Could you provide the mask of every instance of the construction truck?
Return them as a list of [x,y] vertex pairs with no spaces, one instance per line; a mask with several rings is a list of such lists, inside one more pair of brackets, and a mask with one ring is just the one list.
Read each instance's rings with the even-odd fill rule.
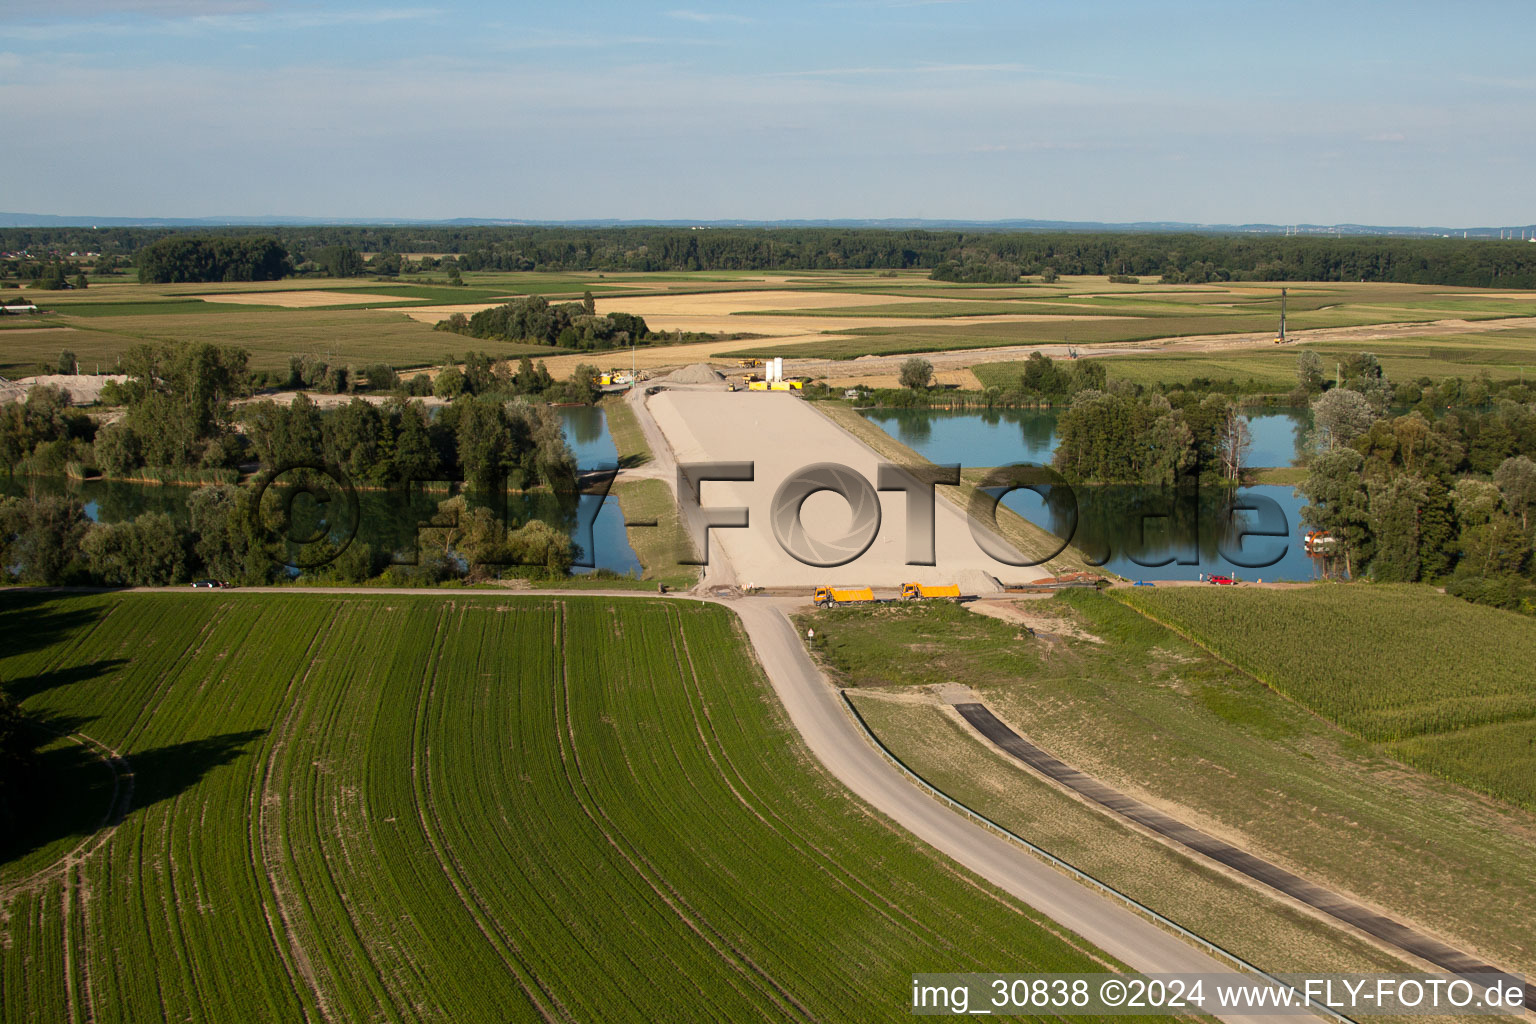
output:
[[814,604],[818,606],[829,606],[848,603],[875,603],[876,600],[870,587],[852,588],[839,588],[827,586],[818,586],[814,593]]
[[738,366],[749,368],[753,368],[764,365],[763,360],[754,358],[738,359]]
[[915,582],[902,583],[901,590],[901,596],[902,600],[925,599],[946,599],[957,600],[961,596],[959,586],[954,584],[941,586],[930,586]]

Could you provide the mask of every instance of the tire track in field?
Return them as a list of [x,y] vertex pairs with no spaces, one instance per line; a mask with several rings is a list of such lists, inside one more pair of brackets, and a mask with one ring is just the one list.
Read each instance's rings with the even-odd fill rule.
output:
[[60,895],[60,911],[62,922],[62,945],[64,980],[64,989],[67,1020],[73,1024],[80,1019],[73,956],[73,935],[72,893],[74,872],[66,867]]
[[[446,637],[444,620],[448,611],[457,609],[455,603],[449,602],[440,610],[431,650],[423,662],[423,676],[412,725],[411,769],[413,802],[419,823],[445,878],[487,942],[513,974],[526,999],[547,1023],[576,1019],[528,965],[519,944],[501,929],[467,881],[461,864],[444,843],[440,834],[441,826],[430,791],[430,746],[426,737],[426,710],[434,690],[436,677],[435,667],[441,656]],[[553,1004],[553,1011],[543,1000]]]
[[[556,677],[559,701],[564,710],[561,751],[562,761],[567,761],[565,740],[569,741],[569,765],[574,768],[574,777],[567,771],[567,784],[583,812],[630,868],[674,914],[724,961],[748,979],[756,979],[755,988],[781,1010],[785,1016],[811,1021],[817,1020],[814,1014],[745,951],[708,922],[641,852],[624,838],[622,831],[610,817],[592,792],[581,760],[570,705],[568,674],[563,670],[565,646],[563,636],[559,645],[562,670]],[[565,602],[559,602],[561,623],[565,616]]]
[[[686,980],[697,997],[699,1006],[714,1006],[722,1012],[724,1008],[718,1008],[715,998],[688,970],[677,958],[658,946],[657,953],[665,957],[667,961],[675,970],[676,977]],[[625,765],[631,778],[638,784],[642,778],[630,756],[629,748],[620,743]],[[622,637],[622,625],[616,608],[609,606],[610,624],[616,637]],[[626,960],[642,974],[648,973],[646,965],[638,963],[626,950],[624,955]],[[733,991],[746,997],[748,993],[733,981],[731,986]],[[552,723],[558,730],[559,724],[558,714],[552,717]],[[691,786],[697,791],[697,783],[685,774]],[[630,920],[638,925],[634,917],[630,915]],[[772,1019],[764,1012],[765,1019]]]
[[[304,829],[302,837],[308,850],[317,854],[324,870],[309,873],[310,884],[303,890],[306,905],[314,906],[317,898],[328,898],[329,923],[339,940],[318,940],[331,965],[340,960],[349,967],[360,960],[372,968],[371,972],[358,971],[345,976],[348,983],[334,980],[337,990],[350,991],[355,999],[366,993],[373,995],[380,1013],[402,1020],[402,1012],[395,993],[383,979],[368,943],[358,928],[353,901],[337,882],[331,854],[323,845],[325,836],[320,829],[326,817],[321,801],[325,777],[329,772],[331,750],[326,744],[335,737],[343,710],[348,703],[348,684],[343,683],[327,691],[328,698],[308,720],[303,734],[314,742],[305,749],[314,780],[299,796],[307,801],[314,830]],[[349,617],[358,609],[354,602],[346,601],[338,611],[344,633],[352,624]],[[343,945],[343,926],[350,945],[358,955],[354,960]],[[338,833],[342,831],[342,816],[333,814]],[[333,980],[337,973],[332,967]]]
[[[321,990],[312,962],[300,939],[294,922],[297,915],[293,897],[279,879],[283,842],[281,823],[272,819],[269,808],[282,804],[281,797],[273,791],[277,764],[288,743],[302,703],[295,695],[306,685],[316,666],[316,650],[340,614],[343,605],[338,602],[322,626],[317,627],[305,649],[305,671],[290,680],[283,699],[287,712],[278,726],[267,749],[260,785],[253,787],[253,805],[250,817],[253,834],[249,849],[256,875],[266,881],[272,900],[263,900],[263,910],[274,946],[282,960],[292,988],[307,1021],[313,1019],[309,1000],[303,998],[306,987],[324,1020],[336,1020],[329,996]],[[281,922],[281,930],[271,912],[274,902]]]
[[[783,840],[789,848],[803,855],[835,886],[846,892],[887,923],[893,931],[909,936],[914,942],[937,950],[953,948],[933,941],[934,930],[926,927],[909,911],[839,863],[774,810],[771,803],[760,796],[731,757],[726,744],[720,738],[705,704],[703,688],[679,612],[669,609],[675,620],[670,639],[675,653],[680,653],[679,663],[687,666],[686,684],[692,682],[689,706],[701,744],[725,784],[743,807]],[[742,795],[741,789],[752,797],[750,801]]]
[[[561,708],[570,717],[563,627],[566,607],[561,601],[556,621],[554,646],[559,655],[557,662],[552,666],[550,724],[556,735],[562,769],[560,774],[574,803],[580,808],[606,842],[623,858],[631,873],[628,879],[630,888],[641,896],[647,909],[653,906],[653,900],[645,897],[659,897],[685,926],[702,937],[719,958],[737,968],[738,976],[726,978],[732,991],[765,1020],[775,1019],[755,996],[761,994],[761,989],[750,984],[750,979],[740,966],[723,955],[717,945],[711,942],[689,918],[678,910],[614,840],[611,832],[594,818],[572,781],[572,756],[568,752],[565,729],[562,723]],[[675,957],[665,954],[681,978],[687,978],[694,991],[700,995],[702,1005],[708,1005],[718,1014],[724,1014],[724,1007],[688,971]]]
[[128,748],[153,718],[167,692],[186,667],[196,656],[196,652],[201,650],[219,620],[229,612],[227,604],[214,609],[201,626],[197,635],[169,664],[158,676],[142,703],[140,712],[125,730],[119,744],[123,748]]

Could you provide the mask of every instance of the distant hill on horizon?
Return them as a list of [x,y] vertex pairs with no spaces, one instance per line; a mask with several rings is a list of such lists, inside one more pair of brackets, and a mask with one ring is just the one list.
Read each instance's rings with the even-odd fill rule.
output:
[[1171,221],[1106,222],[1023,219],[983,220],[902,218],[866,219],[704,220],[596,218],[571,220],[543,220],[508,218],[324,218],[281,216],[238,216],[189,218],[93,216],[0,212],[0,228],[181,228],[329,226],[494,226],[590,228],[614,227],[733,228],[827,228],[909,230],[1124,232],[1188,232],[1218,234],[1288,234],[1318,236],[1356,235],[1536,239],[1536,224],[1493,227],[1390,226],[1357,224],[1211,224]]

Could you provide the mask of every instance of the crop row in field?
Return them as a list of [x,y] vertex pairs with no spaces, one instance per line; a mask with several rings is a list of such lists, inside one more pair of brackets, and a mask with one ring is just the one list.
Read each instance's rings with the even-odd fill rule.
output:
[[[861,709],[892,703],[881,735],[956,786],[959,792],[1067,853],[1082,854],[1180,918],[1223,913],[1221,899],[1203,911],[1197,894],[1159,876],[1133,841],[1099,843],[1091,829],[1056,811],[1028,785],[998,777],[997,760],[954,749],[949,716],[933,727],[907,726],[912,701],[935,701],[927,686],[961,681],[975,690],[993,712],[1039,746],[1078,769],[1275,862],[1528,973],[1535,969],[1536,923],[1528,912],[1536,876],[1536,816],[1401,764],[1396,746],[1365,742],[1122,603],[1109,594],[1077,590],[1041,600],[987,602],[996,618],[944,603],[827,609],[806,614],[798,625],[816,630],[815,649]],[[1365,671],[1383,645],[1410,645],[1419,625],[1434,639],[1481,622],[1457,619],[1465,604],[1431,594],[1422,607],[1408,594],[1409,618],[1364,640],[1346,624],[1300,645],[1329,661],[1349,658],[1352,641]],[[1256,921],[1249,940],[1275,939],[1274,962],[1292,962],[1303,946],[1281,938],[1271,921]],[[1529,784],[1531,755],[1508,745],[1500,763],[1510,784]],[[1454,738],[1526,726],[1514,723],[1445,734]],[[1238,632],[1225,637],[1225,646],[1241,650],[1248,639]],[[1251,593],[1205,587],[1213,600]],[[1528,647],[1510,652],[1512,666],[1530,662]],[[1477,631],[1471,628],[1450,650],[1468,650]],[[1440,687],[1458,693],[1460,676],[1449,675]],[[1024,770],[1005,758],[1011,778]]]
[[4,1019],[689,1020],[886,1019],[905,1011],[910,974],[918,970],[1095,970],[1096,958],[866,811],[819,770],[790,728],[727,610],[693,603],[583,598],[235,594],[0,597],[0,627],[10,639],[0,672],[29,711],[63,717],[128,757],[136,782],[131,811],[76,871],[35,872],[37,862],[78,844],[79,833],[39,836],[26,860],[0,864]]
[[154,316],[100,316],[71,321],[77,330],[69,333],[49,332],[9,339],[1,365],[20,372],[34,372],[38,363],[56,363],[61,347],[75,352],[83,368],[98,364],[108,373],[121,355],[134,345],[155,341],[198,342],[240,346],[250,351],[253,369],[287,369],[291,355],[316,354],[343,363],[363,364],[382,361],[401,368],[432,365],[451,352],[461,355],[469,348],[481,348],[500,356],[551,355],[560,351],[545,346],[479,341],[433,331],[431,326],[411,319],[402,313],[384,310],[253,310],[247,306],[218,316],[197,313]]
[[[888,355],[1031,344],[1107,344],[1175,337],[1263,332],[1275,329],[1277,321],[1273,314],[1221,314],[1148,317],[1110,314],[1114,319],[1018,321],[948,325],[939,323],[895,327],[867,327],[838,330],[830,318],[827,341],[786,344],[765,341],[758,346],[729,355],[788,355],[797,358],[853,359],[865,354]],[[1359,326],[1383,322],[1381,318],[1354,312],[1329,309],[1289,319],[1292,328]],[[1092,310],[1076,309],[1078,315],[1094,315]]]
[[1126,603],[1184,633],[1273,688],[1367,739],[1385,742],[1403,758],[1492,795],[1536,808],[1536,783],[1531,744],[1536,728],[1536,635],[1528,618],[1439,595],[1431,588],[1413,585],[1316,587],[1285,591],[1186,588],[1117,592]]
[[[1245,392],[1285,393],[1296,386],[1297,352],[1302,348],[1315,351],[1323,358],[1326,374],[1337,360],[1363,350],[1377,354],[1389,379],[1395,383],[1428,378],[1434,382],[1451,376],[1469,379],[1485,373],[1492,380],[1524,379],[1528,367],[1536,368],[1530,345],[1536,331],[1512,330],[1452,336],[1429,336],[1401,340],[1310,343],[1296,348],[1200,353],[1148,353],[1143,355],[1103,357],[1111,381],[1124,380],[1144,386],[1186,384],[1197,378],[1234,381]],[[980,363],[971,369],[984,387],[1015,388],[1024,371],[1024,361]]]

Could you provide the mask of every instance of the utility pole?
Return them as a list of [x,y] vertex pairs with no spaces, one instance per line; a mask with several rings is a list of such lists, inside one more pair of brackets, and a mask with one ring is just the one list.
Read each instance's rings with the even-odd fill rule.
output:
[[1279,342],[1283,345],[1286,341],[1286,305],[1287,289],[1283,287],[1281,291],[1280,317],[1279,328]]

